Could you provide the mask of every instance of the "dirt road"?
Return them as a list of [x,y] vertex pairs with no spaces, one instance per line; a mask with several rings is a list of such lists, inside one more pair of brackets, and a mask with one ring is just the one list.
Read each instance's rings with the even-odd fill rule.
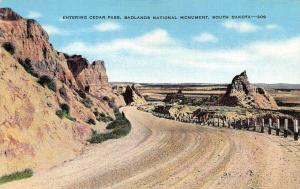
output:
[[181,188],[185,189],[196,188],[229,188],[243,188],[247,189],[254,188],[281,188],[295,189],[300,187],[300,142],[269,135],[223,128],[217,128],[197,126],[154,117],[148,113],[141,112],[132,107],[124,108],[125,114],[132,124],[132,130],[129,135],[121,139],[108,141],[98,145],[90,146],[83,155],[73,160],[43,172],[36,173],[32,178],[9,183],[1,186],[2,189],[49,188],[53,189],[62,188],[72,189],[109,188]]

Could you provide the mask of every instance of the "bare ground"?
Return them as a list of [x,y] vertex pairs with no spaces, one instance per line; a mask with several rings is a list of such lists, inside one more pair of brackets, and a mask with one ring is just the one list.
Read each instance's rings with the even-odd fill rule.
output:
[[222,128],[217,128],[198,126],[157,118],[148,113],[141,112],[132,107],[124,108],[125,114],[132,124],[132,130],[129,135],[121,139],[108,141],[101,144],[91,146],[79,157],[49,170],[37,173],[31,178],[2,185],[0,188],[15,189],[49,188],[53,189],[62,188],[66,189],[109,188],[182,188],[186,189],[195,188],[226,188],[230,189],[235,188],[255,189],[260,188],[281,188],[298,189],[300,185],[300,142],[265,134]]

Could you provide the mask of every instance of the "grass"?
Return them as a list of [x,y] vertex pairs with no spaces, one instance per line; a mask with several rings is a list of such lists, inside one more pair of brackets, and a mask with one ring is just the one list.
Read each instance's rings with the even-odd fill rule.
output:
[[115,116],[118,118],[116,120],[112,122],[107,125],[106,129],[115,129],[119,127],[120,126],[125,125],[129,123],[130,124],[128,120],[125,118],[121,116],[117,116],[119,117]]
[[3,175],[5,176],[0,177],[0,184],[6,183],[9,182],[16,180],[18,180],[31,177],[32,175],[33,177],[33,171],[30,169],[26,169],[20,172],[16,172],[8,175]]
[[97,132],[93,130],[91,138],[88,141],[91,143],[100,143],[110,139],[117,139],[127,135],[130,131],[131,129],[131,125],[129,121],[119,113],[117,113],[116,116],[116,120],[110,123],[107,127],[107,129],[112,129],[112,131],[108,133],[97,133]]

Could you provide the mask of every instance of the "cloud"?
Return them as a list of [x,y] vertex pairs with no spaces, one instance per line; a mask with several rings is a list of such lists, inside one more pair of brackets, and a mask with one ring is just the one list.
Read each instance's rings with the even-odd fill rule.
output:
[[210,42],[214,43],[218,41],[218,38],[217,37],[210,33],[204,32],[206,33],[202,33],[198,35],[193,37],[193,38],[195,41],[204,43],[206,42]]
[[46,24],[47,25],[42,25],[42,26],[46,32],[50,35],[62,35],[64,36],[69,35],[69,32],[63,29],[59,28],[55,26]]
[[117,24],[119,23],[111,22],[104,22],[106,23],[102,23],[94,26],[94,29],[101,32],[116,31],[121,29],[122,28],[121,25]]
[[64,20],[62,16],[57,19],[61,22],[67,21],[65,19]]
[[[280,41],[262,41],[254,42],[230,49],[202,49],[187,47],[182,42],[172,38],[166,30],[159,28],[137,37],[131,38],[116,39],[102,43],[87,44],[79,41],[71,43],[59,50],[69,53],[79,53],[93,59],[103,59],[110,63],[121,65],[144,65],[160,67],[162,66],[171,68],[178,67],[184,69],[193,68],[194,72],[198,69],[202,73],[212,73],[212,79],[214,74],[227,73],[231,73],[235,74],[243,70],[250,70],[255,79],[252,81],[259,82],[267,81],[278,82],[283,82],[300,83],[299,79],[300,69],[299,65],[300,55],[300,36]],[[207,81],[212,82],[213,80]]]
[[242,33],[249,32],[254,32],[260,29],[259,28],[257,25],[256,25],[249,22],[243,22],[245,21],[241,22],[231,21],[227,21],[223,23],[223,25],[225,28],[234,30]]
[[227,29],[231,29],[241,33],[246,33],[255,32],[257,31],[266,29],[267,30],[274,30],[281,29],[281,27],[279,25],[275,24],[270,24],[259,26],[249,22],[245,22],[227,21],[223,23],[223,27],[225,27]]
[[274,30],[281,29],[281,27],[279,25],[275,24],[268,24],[264,27],[269,30]]
[[36,19],[42,17],[42,14],[40,12],[34,11],[30,11],[27,16],[27,18]]

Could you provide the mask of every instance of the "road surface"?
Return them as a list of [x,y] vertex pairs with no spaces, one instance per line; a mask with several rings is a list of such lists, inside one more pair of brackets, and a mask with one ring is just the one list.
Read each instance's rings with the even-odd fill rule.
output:
[[216,128],[182,123],[155,117],[148,113],[139,111],[132,107],[125,107],[124,112],[132,124],[132,132],[127,136],[120,139],[107,141],[101,144],[89,146],[82,155],[73,160],[46,171],[36,173],[32,178],[26,179],[5,184],[0,187],[4,189],[33,189],[37,188],[54,189],[62,188],[67,189],[129,188],[159,188],[173,189],[208,188],[212,189],[221,188],[236,189],[264,188],[280,189],[284,188],[295,189],[300,187],[300,142],[270,135],[224,128]]

